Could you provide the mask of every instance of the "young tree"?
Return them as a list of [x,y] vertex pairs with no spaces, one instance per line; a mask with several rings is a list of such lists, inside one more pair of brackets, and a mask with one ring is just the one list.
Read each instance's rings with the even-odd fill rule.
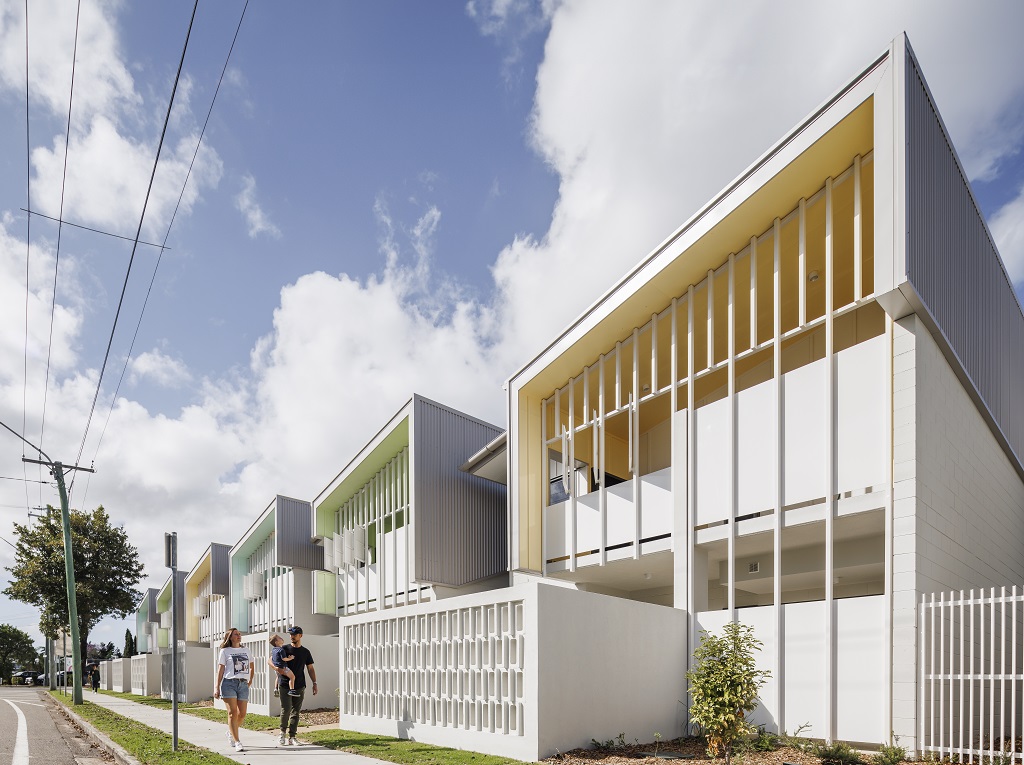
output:
[[[70,519],[76,587],[81,656],[85,658],[89,632],[103,617],[111,615],[123,618],[133,613],[141,595],[135,588],[144,575],[137,550],[129,541],[123,527],[111,525],[108,515],[102,506],[93,511],[71,511]],[[11,581],[3,593],[12,598],[35,606],[41,610],[40,629],[46,635],[53,636],[66,623],[68,614],[63,541],[60,512],[50,512],[32,526],[13,524],[17,541],[14,565],[6,569],[11,573]]]
[[13,671],[17,668],[33,668],[38,657],[30,636],[23,631],[7,624],[0,624],[0,678],[8,679]]
[[135,639],[130,629],[126,629],[125,636],[125,642],[122,654],[123,658],[131,658],[137,654]]
[[691,721],[701,727],[706,738],[708,755],[714,757],[724,755],[727,765],[731,765],[731,756],[734,742],[740,737],[756,730],[744,717],[756,708],[759,689],[770,675],[769,671],[756,669],[753,652],[761,650],[763,644],[755,638],[752,626],[734,623],[725,624],[721,637],[702,630],[701,643],[694,653],[695,668],[687,673],[692,701],[690,711]]

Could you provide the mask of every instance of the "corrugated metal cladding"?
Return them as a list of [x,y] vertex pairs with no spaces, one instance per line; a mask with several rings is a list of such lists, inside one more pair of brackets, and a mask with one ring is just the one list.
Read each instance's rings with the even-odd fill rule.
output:
[[309,570],[320,570],[324,569],[323,548],[311,542],[312,532],[312,507],[310,502],[298,500],[278,495],[275,520],[276,536],[276,565]]
[[504,486],[460,471],[459,467],[469,457],[500,434],[502,430],[423,398],[415,397],[413,417],[413,525],[415,532],[415,579],[421,582],[454,586],[459,586],[507,571],[506,536],[506,495]]
[[177,571],[175,576],[174,609],[175,617],[181,626],[182,636],[184,631],[185,605],[185,580],[187,576],[187,572],[183,571]]
[[159,615],[157,609],[157,601],[159,590],[155,588],[151,588],[145,591],[145,592],[137,610],[140,616],[145,616],[144,621],[155,622],[159,623]]
[[212,543],[211,548],[211,595],[230,595],[230,546],[216,543]]
[[912,55],[907,51],[907,278],[964,366],[964,370],[1021,463],[1024,452],[1024,316],[953,149]]

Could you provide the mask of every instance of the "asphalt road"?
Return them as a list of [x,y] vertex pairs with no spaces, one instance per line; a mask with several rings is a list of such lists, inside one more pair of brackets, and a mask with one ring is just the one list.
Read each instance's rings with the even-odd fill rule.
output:
[[0,765],[99,765],[110,765],[104,752],[96,748],[73,727],[69,724],[64,716],[47,704],[39,688],[2,685],[0,689]]

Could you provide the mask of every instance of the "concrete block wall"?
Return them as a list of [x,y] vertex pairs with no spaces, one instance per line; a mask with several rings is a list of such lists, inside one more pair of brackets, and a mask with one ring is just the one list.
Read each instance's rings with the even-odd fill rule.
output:
[[917,611],[922,594],[1024,584],[1024,558],[1019,554],[1024,542],[1024,484],[922,321],[912,314],[894,325],[893,432],[894,455],[893,590],[893,731],[910,750],[916,746],[918,698],[917,693],[918,662]]

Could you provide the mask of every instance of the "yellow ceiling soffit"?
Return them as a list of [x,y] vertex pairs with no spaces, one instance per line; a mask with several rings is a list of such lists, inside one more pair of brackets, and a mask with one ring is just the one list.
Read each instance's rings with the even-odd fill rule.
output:
[[[761,234],[770,228],[775,217],[782,217],[796,207],[801,197],[809,197],[819,190],[828,176],[837,177],[850,165],[856,155],[866,155],[873,147],[873,101],[870,97],[779,172],[686,250],[677,256],[597,325],[540,371],[521,388],[520,395],[547,396],[615,346],[616,341],[626,339],[633,329],[649,321],[651,314],[665,309],[674,297],[684,296],[690,284],[698,284],[706,277],[708,269],[715,269],[727,261],[730,252],[739,252],[748,244],[751,236]],[[614,292],[606,297],[614,300]]]

